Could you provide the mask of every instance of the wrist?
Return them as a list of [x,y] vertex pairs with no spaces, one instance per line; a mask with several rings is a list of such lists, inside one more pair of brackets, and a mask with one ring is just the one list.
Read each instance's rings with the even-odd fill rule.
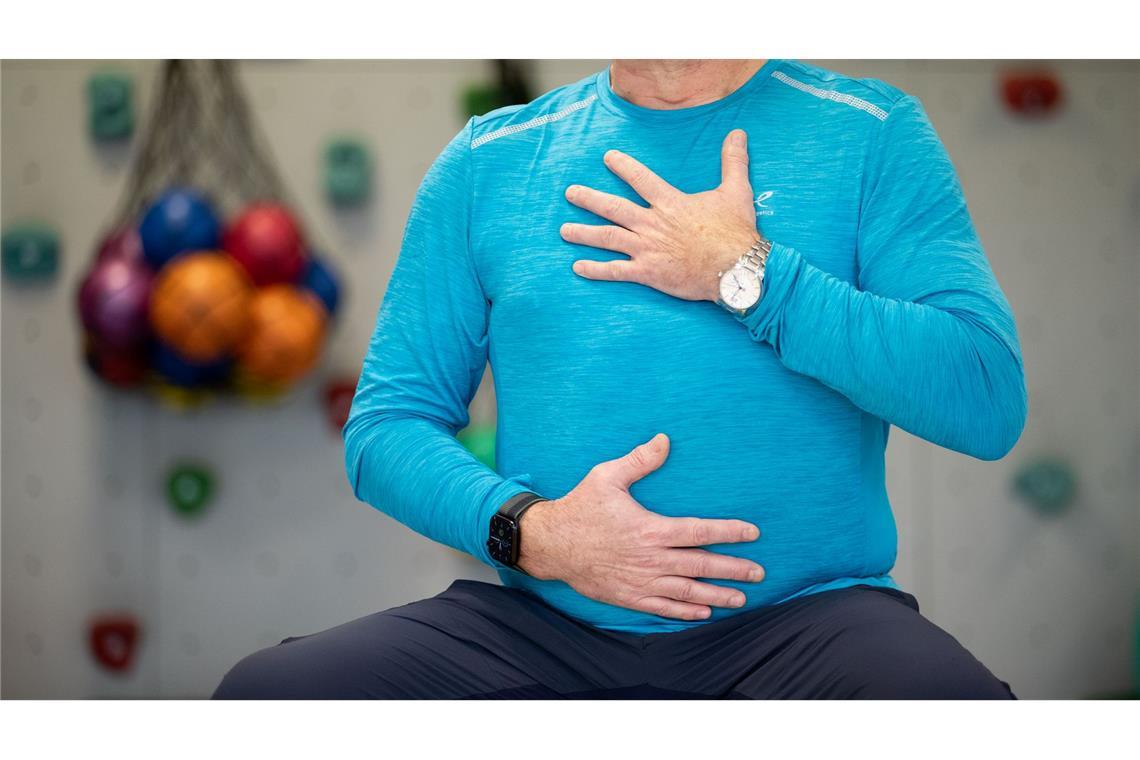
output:
[[727,240],[724,249],[725,253],[720,256],[716,269],[711,278],[711,282],[706,292],[706,300],[716,303],[720,303],[720,278],[744,259],[753,250],[755,245],[765,239],[764,234],[755,227],[751,227],[746,230],[742,229],[734,231],[731,240]]
[[719,293],[721,277],[725,271],[735,264],[733,262],[726,265],[717,265],[716,271],[712,272],[708,278],[707,286],[704,291],[703,296],[703,300],[713,303],[718,303],[720,297]]
[[553,529],[558,517],[558,500],[544,500],[535,503],[523,514],[519,522],[520,544],[517,566],[529,575],[540,580],[551,580],[557,577],[553,567],[553,548],[556,544],[556,533]]

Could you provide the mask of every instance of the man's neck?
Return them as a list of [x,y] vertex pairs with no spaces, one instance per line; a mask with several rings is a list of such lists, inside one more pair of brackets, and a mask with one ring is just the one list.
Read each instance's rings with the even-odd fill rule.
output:
[[611,87],[618,96],[636,105],[654,109],[676,109],[696,106],[715,101],[735,91],[751,78],[764,64],[765,60],[615,60],[610,67]]

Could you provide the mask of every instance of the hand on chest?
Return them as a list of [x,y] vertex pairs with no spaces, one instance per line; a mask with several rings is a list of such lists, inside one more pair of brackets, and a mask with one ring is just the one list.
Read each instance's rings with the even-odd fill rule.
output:
[[[696,201],[727,185],[721,145],[649,142],[614,138],[612,151],[592,147],[554,161],[538,155],[525,173],[507,171],[483,178],[471,237],[486,285],[504,284],[510,273],[528,278],[573,278],[572,263],[581,259],[607,263],[615,272],[632,258],[629,251],[645,236],[650,212],[674,199],[686,202],[685,227],[674,231],[673,240],[682,242],[706,233],[705,248],[717,245],[721,235],[726,250],[747,250],[749,243],[739,221],[745,219],[766,237],[799,250],[810,262],[844,279],[854,279],[855,235],[858,228],[859,178],[843,155],[804,161],[795,149],[752,138],[738,186],[733,185],[731,225],[720,224],[717,206]],[[668,255],[689,256],[682,244]],[[679,288],[676,296],[696,299]],[[617,279],[600,270],[603,279]]]

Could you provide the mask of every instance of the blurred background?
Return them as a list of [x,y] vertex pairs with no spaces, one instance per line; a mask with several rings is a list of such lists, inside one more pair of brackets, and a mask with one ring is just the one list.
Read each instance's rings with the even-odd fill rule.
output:
[[[230,665],[257,648],[439,592],[455,577],[493,579],[490,569],[412,533],[354,498],[344,476],[340,428],[414,195],[427,166],[471,114],[525,99],[600,70],[605,61],[555,61],[162,62],[4,61],[0,67],[0,193],[3,235],[2,418],[2,696],[6,698],[188,698],[208,696]],[[919,599],[925,614],[958,638],[1023,698],[1113,697],[1134,694],[1140,674],[1138,467],[1140,459],[1140,66],[1137,62],[811,61],[851,76],[881,78],[921,98],[956,165],[989,258],[1019,320],[1030,398],[1030,420],[1016,449],[1000,463],[975,461],[892,431],[887,478],[901,538],[895,578]],[[486,378],[463,438],[480,457],[493,458],[494,402]],[[172,259],[188,243],[227,251],[212,257]],[[238,326],[257,337],[237,344]]]

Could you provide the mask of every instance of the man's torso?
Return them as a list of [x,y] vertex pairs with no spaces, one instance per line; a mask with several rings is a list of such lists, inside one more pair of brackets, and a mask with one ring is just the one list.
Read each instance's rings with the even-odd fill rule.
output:
[[[845,281],[856,282],[858,229],[864,164],[879,124],[876,109],[889,108],[890,88],[868,86],[796,64],[771,62],[741,90],[710,106],[652,113],[620,101],[608,89],[605,74],[553,92],[534,103],[476,120],[472,153],[474,199],[470,235],[476,271],[490,304],[489,343],[498,407],[498,471],[523,478],[540,493],[556,498],[573,488],[595,463],[619,456],[659,431],[672,437],[672,451],[664,467],[633,486],[632,494],[647,508],[665,515],[745,519],[760,526],[761,538],[750,544],[715,547],[717,551],[747,557],[765,566],[768,576],[761,584],[736,584],[748,597],[744,611],[824,588],[862,583],[888,584],[895,553],[895,533],[882,477],[886,426],[825,385],[784,368],[772,346],[755,342],[740,324],[714,304],[681,301],[637,284],[586,281],[569,268],[576,258],[612,259],[615,254],[571,245],[559,237],[563,221],[602,222],[567,202],[562,192],[574,182],[638,200],[601,162],[605,150],[618,149],[633,155],[682,192],[710,190],[719,183],[721,141],[733,127],[747,130],[757,221],[766,236],[797,249],[814,265]],[[672,630],[692,625],[605,605],[582,597],[563,583],[543,582],[509,571],[503,581],[529,589],[563,611],[600,627],[637,632]],[[714,619],[740,611],[716,610]]]

